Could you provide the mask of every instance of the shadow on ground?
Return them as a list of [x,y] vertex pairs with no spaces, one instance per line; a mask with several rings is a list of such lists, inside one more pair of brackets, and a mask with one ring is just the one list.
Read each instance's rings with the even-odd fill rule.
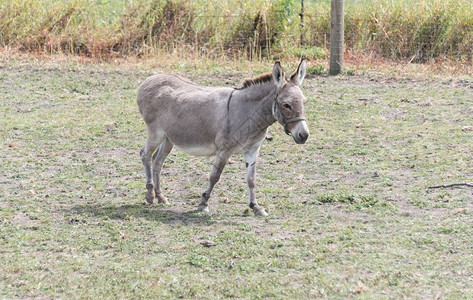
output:
[[196,210],[186,211],[179,210],[179,207],[167,207],[160,205],[155,205],[151,206],[140,203],[119,205],[120,204],[101,204],[88,202],[83,204],[77,205],[63,211],[66,217],[72,223],[77,222],[76,219],[80,219],[92,217],[101,218],[107,218],[117,220],[144,219],[155,222],[170,224],[195,225],[206,226],[214,224],[215,220],[209,215],[204,214]]

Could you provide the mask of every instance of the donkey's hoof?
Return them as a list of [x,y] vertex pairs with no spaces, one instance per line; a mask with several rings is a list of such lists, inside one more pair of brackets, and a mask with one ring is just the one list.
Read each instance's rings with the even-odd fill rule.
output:
[[160,193],[157,197],[159,205],[160,204],[162,204],[167,206],[171,204],[170,203],[166,197],[161,194]]
[[164,200],[158,200],[158,203],[166,206],[170,206],[171,205],[169,201],[166,199]]
[[145,198],[147,204],[152,205],[154,202],[154,197],[148,197],[148,195],[146,195]]
[[152,204],[153,204],[155,196],[155,194],[154,190],[151,189],[153,188],[149,189],[148,190],[145,195],[145,199],[147,203],[151,205]]
[[255,209],[254,212],[255,216],[265,217],[269,215],[265,212],[264,208],[257,208],[259,209]]
[[207,205],[202,205],[202,204],[198,206],[198,210],[206,214],[209,214],[210,212],[210,211]]

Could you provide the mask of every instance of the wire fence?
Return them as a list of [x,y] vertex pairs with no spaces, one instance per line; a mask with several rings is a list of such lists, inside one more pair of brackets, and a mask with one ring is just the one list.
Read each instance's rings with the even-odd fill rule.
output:
[[[186,46],[199,52],[204,55],[212,53],[217,54],[242,55],[250,59],[286,54],[299,56],[304,55],[314,58],[327,57],[330,46],[330,13],[306,14],[304,23],[293,17],[293,24],[287,25],[287,14],[275,11],[269,16],[258,12],[252,15],[204,15],[194,16],[189,19],[179,19],[163,18],[167,21],[159,26],[152,25],[152,36],[143,35],[132,43],[123,43],[129,51],[144,44],[153,45],[170,49]],[[450,58],[460,60],[472,60],[473,54],[473,22],[471,28],[459,27],[450,23],[440,23],[435,22],[419,24],[406,22],[392,23],[382,22],[375,18],[364,20],[346,18],[345,25],[345,50],[364,55],[368,54],[395,59],[407,59],[412,61],[421,62],[437,58]],[[197,29],[192,29],[192,23],[201,24]],[[218,24],[221,19],[225,20],[223,24]]]
[[[125,55],[148,55],[157,51],[192,52],[204,57],[223,56],[252,59],[289,55],[316,58],[327,57],[330,44],[330,3],[326,0],[291,1],[287,0],[273,1],[260,0],[248,1],[153,0],[133,1],[123,1],[113,17],[107,17],[101,10],[110,10],[119,1],[111,0],[108,8],[100,7],[102,1],[79,0],[55,4],[56,8],[46,6],[47,0],[5,1],[0,8],[0,45],[15,47],[25,51],[64,52],[90,56]],[[345,18],[345,50],[353,53],[376,55],[383,57],[423,62],[431,59],[447,57],[456,60],[471,61],[473,56],[473,4],[470,0],[448,1],[431,0],[409,1],[398,0],[386,1],[354,0],[346,1]]]

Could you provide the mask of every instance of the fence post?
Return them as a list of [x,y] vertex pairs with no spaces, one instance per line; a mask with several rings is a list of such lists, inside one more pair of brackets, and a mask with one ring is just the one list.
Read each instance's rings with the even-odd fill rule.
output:
[[330,66],[329,75],[336,75],[340,74],[342,68],[343,62],[343,55],[344,33],[344,0],[331,0],[331,20],[330,43]]

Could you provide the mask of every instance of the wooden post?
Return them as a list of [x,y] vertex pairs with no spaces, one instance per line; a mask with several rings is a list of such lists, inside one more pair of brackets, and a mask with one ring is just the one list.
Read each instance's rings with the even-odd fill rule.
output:
[[330,66],[329,75],[337,75],[341,72],[343,64],[343,57],[344,53],[343,49],[344,39],[344,0],[331,0],[331,20],[330,43]]

